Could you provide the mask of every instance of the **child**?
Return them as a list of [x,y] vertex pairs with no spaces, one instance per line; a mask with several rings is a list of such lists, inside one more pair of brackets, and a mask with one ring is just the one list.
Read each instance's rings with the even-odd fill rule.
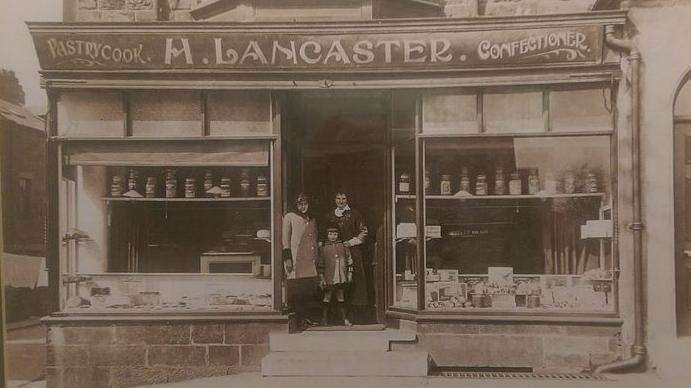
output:
[[321,325],[325,326],[328,325],[328,315],[329,305],[335,294],[341,316],[345,326],[352,326],[351,322],[348,320],[345,309],[345,288],[348,283],[352,282],[353,262],[349,249],[340,241],[338,227],[334,225],[327,228],[327,241],[321,249],[317,264],[317,269],[320,279],[320,285],[324,290]]

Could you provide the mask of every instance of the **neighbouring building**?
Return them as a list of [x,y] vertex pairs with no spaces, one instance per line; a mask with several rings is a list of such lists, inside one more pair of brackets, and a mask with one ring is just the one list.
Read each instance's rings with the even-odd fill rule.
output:
[[3,236],[4,250],[2,257],[7,319],[11,322],[24,319],[30,316],[41,316],[51,311],[48,303],[47,274],[45,270],[45,242],[46,208],[46,136],[43,119],[33,114],[24,107],[4,100],[0,100],[0,150],[2,170],[0,174],[2,180]]
[[249,0],[232,1],[66,0],[63,23],[29,23],[50,102],[48,120],[49,200],[48,256],[61,310],[44,319],[48,329],[48,386],[125,386],[258,369],[269,352],[269,335],[292,331],[283,282],[281,218],[299,191],[310,193],[317,214],[327,214],[337,190],[348,191],[350,204],[362,212],[369,230],[365,259],[370,301],[359,320],[415,334],[411,340],[392,344],[392,351],[424,354],[424,371],[468,369],[538,372],[601,372],[628,367],[656,368],[663,374],[680,373],[689,353],[686,243],[687,133],[691,87],[684,88],[691,61],[684,44],[691,7],[680,1],[515,0],[394,1],[360,0]]

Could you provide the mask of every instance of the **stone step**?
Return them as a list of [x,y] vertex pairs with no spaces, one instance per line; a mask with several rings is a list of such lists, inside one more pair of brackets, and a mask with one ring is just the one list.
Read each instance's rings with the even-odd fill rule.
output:
[[364,351],[380,351],[384,352],[389,351],[391,342],[408,342],[415,341],[416,337],[415,333],[404,332],[397,330],[382,330],[380,331],[307,331],[295,334],[275,333],[270,333],[270,351],[275,352],[310,351],[324,351],[341,352]]
[[262,360],[262,375],[267,377],[276,376],[340,376],[371,377],[375,376],[384,377],[418,377],[427,376],[429,367],[429,354],[425,352],[382,352],[360,351],[354,352],[305,351],[301,352],[272,352]]

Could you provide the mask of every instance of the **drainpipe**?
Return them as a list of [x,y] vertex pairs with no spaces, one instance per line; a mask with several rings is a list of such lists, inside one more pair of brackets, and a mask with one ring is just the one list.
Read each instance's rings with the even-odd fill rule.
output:
[[627,359],[601,365],[596,367],[593,373],[598,374],[623,370],[642,365],[646,359],[646,355],[644,317],[645,313],[644,304],[644,284],[642,254],[642,237],[644,226],[642,222],[640,158],[640,135],[639,72],[641,57],[640,53],[630,40],[619,39],[614,36],[614,25],[607,25],[605,31],[605,43],[613,49],[627,54],[631,65],[632,101],[632,145],[633,205],[633,221],[629,227],[633,231],[634,287],[634,322],[635,336],[632,348],[632,356]]

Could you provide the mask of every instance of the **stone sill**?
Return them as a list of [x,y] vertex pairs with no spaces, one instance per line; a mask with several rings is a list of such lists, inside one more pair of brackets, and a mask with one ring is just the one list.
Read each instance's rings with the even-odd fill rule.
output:
[[172,321],[179,322],[207,322],[211,321],[216,322],[269,322],[288,323],[288,316],[278,312],[256,313],[250,314],[202,312],[185,314],[177,313],[148,313],[144,314],[126,313],[62,313],[58,312],[42,318],[41,322],[48,325],[53,324],[81,322],[102,322],[106,323],[121,322],[159,322],[164,321],[168,322]]
[[468,313],[462,314],[445,314],[422,312],[421,313],[409,311],[387,310],[385,315],[388,317],[419,322],[468,322],[501,323],[515,323],[520,324],[524,323],[567,324],[591,324],[601,326],[621,326],[624,321],[615,314],[600,315],[596,316],[590,315],[585,316],[581,315],[508,315],[472,314]]

